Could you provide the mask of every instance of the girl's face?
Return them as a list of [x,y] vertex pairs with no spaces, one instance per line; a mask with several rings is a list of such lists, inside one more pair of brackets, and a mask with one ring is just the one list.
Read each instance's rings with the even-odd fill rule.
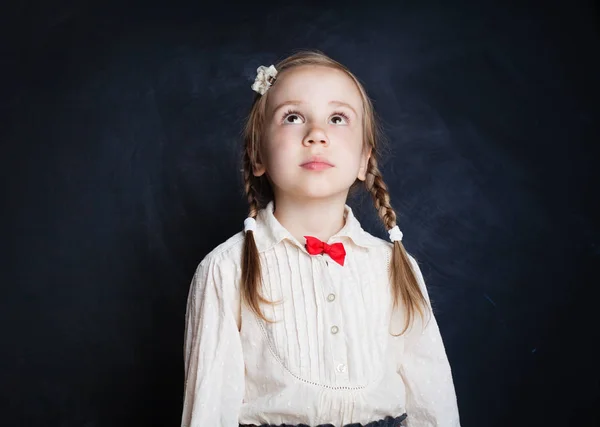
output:
[[[363,147],[363,106],[359,91],[352,79],[342,71],[322,66],[301,66],[279,74],[277,82],[269,89],[265,115],[265,132],[261,148],[262,163],[255,168],[254,175],[260,176],[267,172],[276,197],[280,194],[299,199],[310,199],[325,198],[343,195],[345,200],[349,189],[356,179],[364,180],[371,149]],[[320,163],[308,164],[312,160],[327,162],[330,166]]]

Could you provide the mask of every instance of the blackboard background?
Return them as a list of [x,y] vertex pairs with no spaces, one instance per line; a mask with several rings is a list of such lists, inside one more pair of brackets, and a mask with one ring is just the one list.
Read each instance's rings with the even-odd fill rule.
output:
[[[598,425],[599,384],[596,316],[599,256],[598,162],[600,77],[598,16],[592,2],[364,2],[249,2],[243,3],[63,1],[14,4],[1,14],[0,165],[2,187],[0,297],[0,424],[7,426],[172,426],[180,423],[183,383],[183,322],[188,286],[197,263],[212,248],[240,230],[247,212],[238,171],[241,123],[254,95],[250,88],[258,64],[270,65],[298,48],[317,48],[349,66],[365,84],[382,118],[391,147],[382,167],[409,251],[421,262],[452,365],[463,426]],[[351,203],[367,231],[386,238],[369,199],[361,196]]]

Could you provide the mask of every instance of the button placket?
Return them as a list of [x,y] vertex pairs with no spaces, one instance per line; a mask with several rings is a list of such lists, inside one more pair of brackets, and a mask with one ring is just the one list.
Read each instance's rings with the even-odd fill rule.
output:
[[[332,289],[330,293],[326,296],[327,301],[331,303],[331,302],[335,301],[336,297],[336,295],[335,290]],[[328,267],[329,265],[329,259],[328,261],[326,257],[325,260],[325,262]],[[332,274],[330,270],[328,268],[330,276]]]
[[327,282],[324,288],[324,295],[327,302],[328,322],[325,326],[327,332],[332,342],[331,348],[333,353],[330,368],[334,373],[339,385],[343,385],[347,384],[349,380],[347,362],[347,351],[344,326],[342,320],[342,308],[338,301],[339,291],[343,285],[343,275],[341,270],[332,265],[332,260],[328,260],[329,264],[326,263],[326,272]]

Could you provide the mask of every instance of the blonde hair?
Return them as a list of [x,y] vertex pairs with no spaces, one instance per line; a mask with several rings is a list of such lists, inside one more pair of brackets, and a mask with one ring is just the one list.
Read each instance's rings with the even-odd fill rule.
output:
[[[343,65],[319,51],[311,50],[307,51],[303,50],[295,53],[279,62],[276,66],[279,74],[296,67],[307,65],[323,66],[343,71],[353,80],[359,90],[363,105],[363,142],[372,149],[368,164],[364,186],[371,195],[380,218],[388,231],[396,225],[396,214],[390,203],[389,192],[378,166],[380,143],[382,136],[371,101],[359,80]],[[254,176],[253,172],[257,163],[262,163],[260,157],[260,147],[265,121],[265,112],[269,91],[262,95],[256,95],[244,127],[243,134],[244,147],[243,151],[242,168],[245,194],[249,205],[249,217],[255,218],[260,210],[264,208],[274,197],[272,189],[265,174],[259,177]],[[404,328],[400,334],[407,330],[417,312],[423,317],[427,304],[416,277],[411,267],[409,256],[400,241],[394,241],[390,268],[390,280],[394,309],[403,301],[406,311]],[[260,308],[260,303],[273,304],[261,294],[261,267],[259,254],[254,237],[253,231],[246,231],[242,257],[242,266],[241,289],[242,299],[259,317],[268,322]],[[357,179],[351,187],[351,191],[363,185],[363,181]]]

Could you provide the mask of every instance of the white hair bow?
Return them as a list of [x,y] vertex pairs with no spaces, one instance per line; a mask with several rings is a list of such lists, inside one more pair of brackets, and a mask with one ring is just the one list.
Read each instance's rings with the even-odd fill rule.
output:
[[252,86],[251,86],[253,90],[262,95],[266,92],[276,79],[277,73],[278,73],[273,64],[269,67],[263,66],[259,66],[257,69],[257,75],[254,82]]

